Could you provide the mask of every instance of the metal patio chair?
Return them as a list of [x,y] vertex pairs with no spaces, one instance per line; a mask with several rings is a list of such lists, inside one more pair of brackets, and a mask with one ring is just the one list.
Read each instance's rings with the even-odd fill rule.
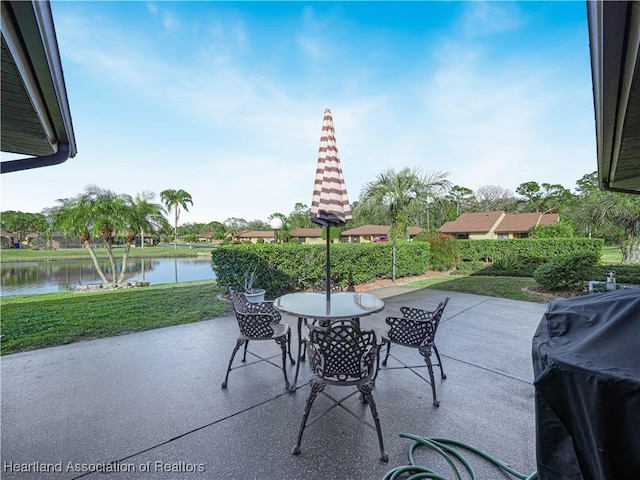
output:
[[380,348],[374,331],[361,331],[359,327],[350,320],[339,320],[326,327],[310,327],[309,339],[305,341],[309,346],[308,351],[311,374],[310,385],[311,389],[304,412],[296,444],[291,453],[297,455],[301,453],[300,445],[312,405],[318,394],[324,390],[326,385],[345,386],[356,386],[362,396],[362,400],[369,405],[376,427],[380,450],[380,457],[382,461],[388,461],[388,456],[384,449],[382,433],[377,408],[372,393],[377,365],[377,360]]
[[291,363],[295,365],[295,361],[292,357],[290,348],[291,340],[290,325],[281,322],[281,314],[273,307],[272,302],[251,303],[246,300],[243,294],[231,288],[229,292],[240,332],[230,359],[222,388],[226,388],[233,361],[238,350],[244,343],[244,354],[241,362],[245,362],[249,341],[274,340],[280,347],[282,351],[282,369],[285,379],[286,390],[290,387],[286,370],[286,358],[288,353]]
[[435,352],[440,370],[442,379],[447,379],[443,371],[441,359],[435,343],[435,337],[441,317],[450,297],[446,297],[434,311],[423,310],[411,307],[400,307],[403,318],[393,317],[387,317],[385,321],[390,326],[389,330],[382,335],[382,345],[386,343],[387,351],[381,366],[386,366],[390,351],[391,344],[417,349],[424,359],[428,369],[433,397],[433,406],[439,407],[439,402],[437,398],[431,357],[432,351]]

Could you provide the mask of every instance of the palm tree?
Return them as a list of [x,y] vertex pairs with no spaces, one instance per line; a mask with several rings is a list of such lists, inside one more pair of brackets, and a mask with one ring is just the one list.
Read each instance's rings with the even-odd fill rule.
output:
[[117,267],[111,246],[114,235],[123,230],[126,225],[125,221],[127,213],[125,199],[122,195],[117,194],[110,190],[101,188],[95,185],[88,185],[84,192],[73,198],[57,200],[61,205],[52,209],[53,223],[53,229],[60,230],[64,235],[78,236],[89,252],[99,276],[104,283],[109,283],[103,270],[99,263],[91,242],[92,238],[101,237],[105,245],[112,272],[112,278],[111,283],[117,284]]
[[364,185],[361,191],[359,200],[354,209],[354,215],[377,215],[387,219],[391,226],[390,235],[391,240],[407,239],[407,228],[410,215],[424,209],[430,200],[436,199],[451,187],[451,183],[445,179],[450,173],[436,172],[426,175],[416,168],[405,168],[396,173],[393,169],[389,169],[379,174],[375,180]]
[[593,187],[584,198],[574,204],[572,211],[574,220],[583,228],[595,227],[598,233],[617,237],[622,249],[622,263],[640,263],[640,196],[636,195],[601,190]]
[[[52,209],[53,229],[60,230],[64,235],[78,236],[88,250],[98,274],[103,282],[118,285],[123,282],[130,248],[137,236],[137,231],[148,230],[163,227],[168,223],[164,216],[164,209],[161,205],[151,203],[155,195],[147,191],[137,195],[135,199],[125,194],[117,194],[110,190],[101,188],[95,185],[88,185],[84,192],[74,198],[58,200],[61,205]],[[105,246],[113,274],[110,283],[101,266],[91,243],[91,239],[101,237]],[[126,234],[126,245],[119,273],[111,246],[114,236]]]
[[181,189],[179,190],[168,189],[160,192],[160,198],[169,211],[174,210],[174,249],[177,248],[177,224],[181,207],[188,212],[187,203],[193,205],[192,197],[189,193]]
[[88,198],[82,194],[74,198],[57,200],[60,205],[52,208],[50,212],[52,220],[52,231],[59,231],[64,235],[71,237],[78,237],[89,253],[91,257],[97,272],[104,284],[108,283],[107,279],[91,244],[92,234],[95,225],[92,217],[90,213],[90,202]]
[[154,192],[145,191],[137,194],[135,198],[128,195],[124,195],[127,206],[126,224],[128,225],[127,230],[127,239],[122,262],[122,266],[117,283],[122,283],[125,279],[124,277],[129,253],[132,245],[136,241],[138,231],[140,232],[142,239],[141,245],[143,245],[145,231],[159,230],[169,224],[164,216],[166,212],[162,205],[153,203],[155,196]]
[[115,258],[113,254],[112,245],[114,236],[124,231],[127,226],[126,219],[128,214],[126,200],[125,196],[117,194],[111,190],[102,188],[94,184],[91,184],[86,187],[83,195],[88,202],[88,213],[93,222],[95,228],[101,236],[106,249],[112,272],[112,283],[117,284],[117,268]]

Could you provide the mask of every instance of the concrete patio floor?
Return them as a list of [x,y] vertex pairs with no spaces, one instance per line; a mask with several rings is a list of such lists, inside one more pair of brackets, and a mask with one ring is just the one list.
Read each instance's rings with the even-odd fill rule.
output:
[[[307,365],[303,363],[296,393],[285,392],[283,374],[278,370],[279,350],[273,342],[253,342],[249,349],[264,356],[273,355],[272,362],[259,362],[231,371],[227,390],[220,387],[237,333],[235,317],[228,316],[195,323],[4,356],[1,361],[1,478],[6,479],[256,479],[380,479],[393,468],[406,463],[411,440],[400,437],[401,433],[450,438],[471,444],[527,475],[536,469],[534,396],[531,339],[548,305],[407,287],[392,287],[368,292],[385,299],[385,310],[362,320],[362,327],[383,331],[385,316],[398,315],[401,305],[432,309],[446,296],[451,296],[436,338],[447,378],[441,381],[436,367],[436,383],[440,407],[433,407],[426,368],[381,370],[373,393],[378,407],[389,463],[380,462],[376,434],[368,407],[355,394],[323,415],[332,402],[322,393],[314,404],[299,456],[291,455],[309,391]],[[394,347],[388,366],[423,365],[420,355],[412,349]],[[514,478],[470,455],[480,479]],[[420,463],[453,478],[446,463],[421,449],[416,455]],[[325,392],[340,399],[353,390],[328,386]],[[118,472],[98,473],[93,469],[113,469],[112,461],[119,461]],[[292,325],[294,339],[296,319],[285,315],[283,319]],[[287,371],[292,379],[295,366]]]

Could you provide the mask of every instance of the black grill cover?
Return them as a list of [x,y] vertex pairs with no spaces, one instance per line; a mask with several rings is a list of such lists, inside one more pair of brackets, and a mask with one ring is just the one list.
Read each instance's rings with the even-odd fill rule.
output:
[[550,304],[539,325],[532,342],[536,409],[537,461],[539,480],[640,480],[640,289],[626,289],[556,301]]

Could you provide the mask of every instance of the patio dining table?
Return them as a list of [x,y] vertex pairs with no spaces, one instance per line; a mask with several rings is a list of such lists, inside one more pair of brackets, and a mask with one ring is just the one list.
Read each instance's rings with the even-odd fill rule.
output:
[[298,292],[284,295],[275,299],[273,304],[275,308],[298,318],[297,326],[298,344],[298,351],[295,375],[290,387],[291,392],[296,390],[300,364],[302,359],[303,351],[302,330],[305,319],[316,319],[320,322],[330,322],[335,320],[352,319],[358,322],[360,318],[383,310],[385,305],[381,299],[371,294],[351,292],[341,292],[331,293],[328,300],[324,292]]

